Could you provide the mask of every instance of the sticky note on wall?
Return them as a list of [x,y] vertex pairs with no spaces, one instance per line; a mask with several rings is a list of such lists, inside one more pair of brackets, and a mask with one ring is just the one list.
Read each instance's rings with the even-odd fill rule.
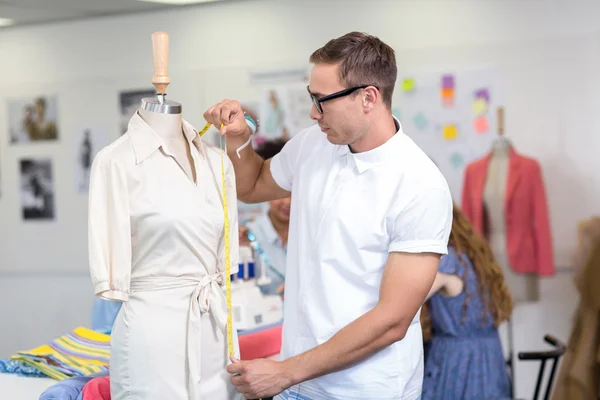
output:
[[453,107],[454,103],[454,89],[450,88],[443,88],[442,90],[441,88],[441,93],[442,105],[445,107]]
[[418,130],[422,130],[426,128],[428,123],[427,119],[423,113],[420,112],[413,116],[413,122]]
[[461,168],[464,164],[464,160],[463,156],[459,153],[453,153],[450,158],[450,162],[455,169],[457,169]]
[[442,88],[447,89],[453,89],[455,88],[455,84],[454,77],[453,75],[443,75],[442,78]]
[[490,95],[488,89],[484,88],[480,89],[475,92],[475,98],[478,99],[482,99],[487,103],[491,102],[490,101]]
[[488,109],[488,105],[484,98],[479,98],[474,101],[473,106],[473,112],[475,116],[478,116],[486,113]]
[[456,125],[451,124],[449,125],[445,125],[442,129],[443,138],[448,141],[456,139],[458,135],[458,130],[456,126]]
[[409,92],[414,90],[415,88],[415,80],[412,78],[407,78],[403,80],[402,86],[402,90],[405,92]]
[[475,131],[480,134],[487,132],[489,129],[489,125],[486,116],[482,115],[474,119],[473,124]]

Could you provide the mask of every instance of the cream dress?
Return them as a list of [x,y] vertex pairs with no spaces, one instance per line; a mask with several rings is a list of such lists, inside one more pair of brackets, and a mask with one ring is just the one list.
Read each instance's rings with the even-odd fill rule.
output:
[[[226,400],[243,398],[232,385],[225,366],[229,363],[226,337],[227,309],[224,291],[224,222],[221,195],[221,171],[219,150],[202,143],[191,125],[184,121],[184,132],[190,144],[197,180],[193,182],[178,164],[166,144],[136,113],[130,121],[127,132],[97,155],[92,166],[89,200],[89,245],[90,269],[96,295],[123,303],[112,332],[110,370],[112,400]],[[235,176],[229,160],[225,155],[227,190],[230,219],[232,273],[237,272],[238,246]],[[235,354],[239,358],[238,341],[234,336]]]

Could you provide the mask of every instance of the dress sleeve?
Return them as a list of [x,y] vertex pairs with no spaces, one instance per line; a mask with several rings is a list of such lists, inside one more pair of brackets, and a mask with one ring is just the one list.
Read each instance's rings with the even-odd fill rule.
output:
[[107,153],[101,151],[96,157],[92,165],[90,177],[88,220],[88,240],[89,264],[92,281],[96,295],[109,300],[122,301],[128,301],[131,270],[131,238],[130,215],[128,196],[127,174],[123,167],[118,165]]
[[[225,166],[225,179],[229,219],[230,254],[230,270],[231,274],[237,274],[239,267],[239,241],[238,210],[235,173],[230,159],[225,154],[224,158]],[[221,266],[221,270],[225,271],[225,243],[224,238],[219,242],[219,265]]]

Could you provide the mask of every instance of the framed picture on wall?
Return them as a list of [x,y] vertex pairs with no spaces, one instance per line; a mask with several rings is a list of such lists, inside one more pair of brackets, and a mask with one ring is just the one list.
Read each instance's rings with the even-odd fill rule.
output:
[[120,113],[120,131],[123,135],[127,130],[129,121],[141,104],[143,98],[155,96],[156,90],[148,88],[150,89],[121,91],[119,95]]
[[80,193],[88,193],[89,187],[91,167],[93,161],[98,152],[109,144],[111,140],[106,130],[100,127],[87,127],[75,131],[72,136],[73,141],[75,180],[76,191]]
[[25,158],[20,160],[20,196],[22,212],[22,216],[24,220],[53,220],[55,217],[55,199],[52,162],[49,158]]
[[56,141],[59,137],[58,110],[56,96],[49,96],[42,95],[29,98],[14,98],[8,100],[8,121],[9,125],[8,130],[11,144],[18,144],[35,142]]

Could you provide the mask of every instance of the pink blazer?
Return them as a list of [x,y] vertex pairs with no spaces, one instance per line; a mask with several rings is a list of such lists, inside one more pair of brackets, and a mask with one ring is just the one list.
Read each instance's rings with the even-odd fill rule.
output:
[[[541,276],[549,276],[554,274],[555,270],[549,219],[544,185],[540,166],[536,160],[518,154],[511,148],[510,152],[508,178],[505,203],[505,210],[508,258],[513,271],[520,273],[535,273]],[[484,157],[471,163],[466,167],[462,195],[462,209],[478,233],[487,237],[486,215],[483,199],[483,194],[491,152]]]

